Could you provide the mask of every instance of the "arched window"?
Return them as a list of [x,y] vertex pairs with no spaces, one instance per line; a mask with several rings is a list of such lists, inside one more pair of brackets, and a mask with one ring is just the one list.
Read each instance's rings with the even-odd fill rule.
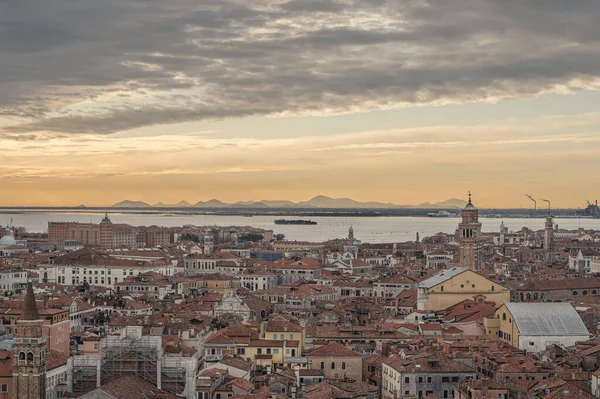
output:
[[534,293],[534,300],[538,300],[538,293]]
[[343,361],[341,367],[344,371],[346,368],[346,363],[344,362]]
[[596,290],[592,290],[592,295],[597,295],[597,291]]
[[578,292],[577,291],[573,291],[572,294],[574,297],[577,296],[578,296]]
[[331,362],[331,369],[334,370],[335,370],[336,366],[335,362]]
[[32,352],[28,352],[27,355],[27,362],[33,362],[34,356]]
[[19,360],[23,361],[24,359],[25,361],[25,354],[24,352],[20,352],[18,356]]
[[323,371],[325,367],[325,363],[323,362],[321,362],[320,367]]
[[582,295],[587,295],[588,294],[587,290],[584,290],[582,293]]

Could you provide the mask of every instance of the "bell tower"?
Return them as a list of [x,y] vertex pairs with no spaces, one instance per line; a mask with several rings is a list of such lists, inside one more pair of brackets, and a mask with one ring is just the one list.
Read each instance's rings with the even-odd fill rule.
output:
[[553,219],[551,216],[547,216],[545,224],[544,239],[544,248],[546,252],[546,260],[550,263],[554,263],[554,226]]
[[45,339],[42,328],[43,322],[39,316],[31,283],[29,283],[27,288],[21,316],[16,325],[13,344],[13,354],[14,358],[13,369],[13,399],[37,399],[46,397],[46,392]]
[[459,226],[460,260],[460,267],[472,270],[478,272],[481,270],[481,261],[480,257],[481,243],[481,224],[478,220],[478,209],[472,204],[471,193],[469,190],[469,199],[467,205],[462,211],[462,220]]

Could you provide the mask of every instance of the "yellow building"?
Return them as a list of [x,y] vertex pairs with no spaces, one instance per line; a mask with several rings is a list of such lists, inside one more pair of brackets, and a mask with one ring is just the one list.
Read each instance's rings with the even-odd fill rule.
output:
[[177,292],[186,296],[202,294],[208,292],[215,292],[220,294],[224,297],[234,296],[240,286],[240,282],[238,278],[218,273],[210,274],[191,276],[181,277],[176,280],[177,286]]
[[572,346],[577,342],[589,339],[589,334],[577,311],[568,303],[506,303],[497,310],[493,318],[484,319],[484,325],[487,335],[492,338],[498,338],[520,349],[530,352],[538,352],[543,351],[551,344],[559,344],[565,346]]
[[304,349],[305,339],[305,328],[303,323],[299,324],[292,322],[281,316],[276,316],[273,320],[263,323],[262,330],[264,338],[268,340],[280,341],[297,342],[299,343],[298,348],[288,347],[286,350],[285,357],[297,357],[301,356]]
[[440,310],[445,309],[467,299],[479,301],[491,301],[495,302],[497,307],[505,303],[510,301],[510,293],[509,289],[491,280],[472,270],[456,267],[451,269],[443,271],[419,283],[417,293],[417,304],[418,310]]
[[280,365],[284,364],[284,358],[289,356],[293,353],[300,357],[301,349],[300,340],[275,340],[267,338],[263,339],[260,336],[253,328],[243,324],[237,324],[215,332],[210,335],[206,340],[204,344],[206,362],[215,362],[221,360],[222,356],[227,354],[232,355],[236,355],[249,360],[255,365]]

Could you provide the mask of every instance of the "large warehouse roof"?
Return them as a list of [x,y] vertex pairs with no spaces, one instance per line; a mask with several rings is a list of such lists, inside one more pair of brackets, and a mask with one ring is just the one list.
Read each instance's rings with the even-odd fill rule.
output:
[[550,336],[569,335],[589,335],[588,331],[579,315],[570,303],[506,303],[506,306],[512,315],[514,321],[517,325],[520,335],[546,335]]

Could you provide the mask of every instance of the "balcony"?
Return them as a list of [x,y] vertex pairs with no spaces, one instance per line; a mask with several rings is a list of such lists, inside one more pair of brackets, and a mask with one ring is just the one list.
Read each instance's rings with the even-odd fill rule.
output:
[[208,355],[203,359],[207,362],[219,362],[221,359],[222,361],[222,355]]

